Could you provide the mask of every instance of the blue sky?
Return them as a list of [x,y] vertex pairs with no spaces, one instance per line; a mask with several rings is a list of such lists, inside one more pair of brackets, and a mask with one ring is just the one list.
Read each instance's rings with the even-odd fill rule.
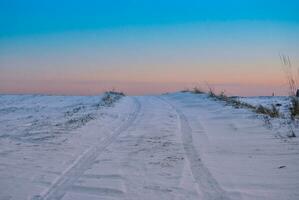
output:
[[47,33],[51,33],[69,31],[95,30],[131,26],[135,26],[139,27],[143,26],[162,25],[218,21],[247,20],[256,20],[292,23],[299,23],[299,17],[298,12],[299,6],[299,1],[295,0],[213,0],[209,1],[205,0],[192,0],[188,1],[174,0],[111,0],[113,1],[93,0],[86,1],[78,0],[69,1],[57,0],[46,1],[34,0],[0,0],[0,13],[1,37]]
[[[28,93],[32,92],[47,93],[86,94],[100,92],[105,87],[118,87],[133,94],[139,94],[147,83],[146,89],[151,88],[151,84],[156,84],[149,93],[161,92],[169,89],[174,90],[194,83],[208,82],[220,85],[239,85],[239,89],[225,88],[233,93],[237,93],[247,87],[257,86],[256,94],[254,88],[249,95],[258,94],[272,90],[283,91],[284,84],[279,61],[278,54],[282,52],[290,55],[294,64],[298,64],[299,58],[299,1],[293,0],[255,0],[199,1],[157,0],[146,1],[141,0],[105,1],[96,0],[84,1],[75,0],[71,1],[9,0],[0,0],[0,86],[0,93]],[[85,93],[86,88],[76,90],[76,86],[88,82],[87,87],[99,88]],[[143,83],[138,90],[131,87],[134,82]],[[52,86],[53,82],[59,82],[59,86]],[[267,89],[259,91],[261,85]],[[268,79],[262,81],[266,74]]]

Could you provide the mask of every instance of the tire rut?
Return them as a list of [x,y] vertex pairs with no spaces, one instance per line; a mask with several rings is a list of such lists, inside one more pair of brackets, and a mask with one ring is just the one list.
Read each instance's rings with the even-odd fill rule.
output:
[[200,157],[200,156],[193,144],[192,131],[191,125],[190,127],[187,117],[183,113],[183,112],[167,100],[164,98],[158,98],[167,103],[176,111],[179,121],[179,126],[184,150],[186,154],[186,157],[190,163],[191,172],[194,179],[198,185],[199,189],[202,193],[203,199],[208,200],[228,200],[230,199],[226,191],[224,190],[213,176],[209,170],[204,164]]
[[137,99],[133,97],[136,105],[135,111],[129,115],[128,120],[117,129],[109,136],[103,140],[98,144],[89,148],[74,161],[62,174],[62,175],[55,180],[50,187],[41,194],[33,196],[30,200],[41,200],[62,199],[65,194],[70,187],[74,184],[94,162],[99,154],[110,144],[123,132],[127,130],[136,119],[140,110],[141,105]]

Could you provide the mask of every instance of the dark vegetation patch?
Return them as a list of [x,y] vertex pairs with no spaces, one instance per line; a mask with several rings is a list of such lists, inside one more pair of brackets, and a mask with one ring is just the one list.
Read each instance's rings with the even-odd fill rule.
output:
[[299,117],[299,98],[294,96],[292,96],[291,99],[291,105],[289,109],[290,110],[291,118],[294,119],[297,117]]
[[110,91],[106,91],[104,95],[101,102],[95,105],[97,108],[104,107],[109,107],[114,105],[114,103],[121,99],[121,98],[125,96],[126,95],[122,92]]
[[180,92],[188,92],[196,94],[206,94],[211,98],[215,100],[221,101],[225,103],[227,105],[231,106],[235,108],[241,108],[248,109],[258,114],[262,114],[268,116],[272,118],[277,118],[281,116],[281,115],[276,105],[272,104],[270,108],[260,105],[259,106],[255,106],[245,102],[243,102],[237,99],[237,97],[231,97],[227,96],[224,92],[219,93],[221,94],[216,94],[211,88],[208,93],[205,92],[198,87],[196,87],[191,90],[186,89]]
[[70,119],[65,123],[65,126],[69,126],[69,128],[75,129],[81,127],[85,125],[90,121],[95,119],[96,118],[95,114],[89,113],[87,114],[85,114],[81,116]]

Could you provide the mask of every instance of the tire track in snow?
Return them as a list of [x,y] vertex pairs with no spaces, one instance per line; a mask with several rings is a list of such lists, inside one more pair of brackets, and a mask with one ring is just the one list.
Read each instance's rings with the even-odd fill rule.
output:
[[198,186],[200,191],[202,191],[203,199],[208,200],[229,200],[227,192],[223,190],[217,181],[213,176],[209,170],[202,161],[198,152],[193,145],[192,130],[189,124],[187,117],[183,113],[183,112],[176,107],[174,105],[164,98],[158,98],[160,99],[168,104],[176,111],[179,121],[179,126],[184,150],[186,154],[186,158],[189,160],[192,175]]
[[133,96],[136,106],[135,111],[129,115],[128,120],[117,129],[109,136],[104,139],[100,143],[89,148],[74,161],[62,174],[62,175],[57,178],[48,189],[43,192],[42,194],[33,196],[30,200],[45,200],[58,199],[56,200],[62,199],[67,191],[78,179],[94,162],[98,155],[110,144],[123,132],[127,130],[136,119],[140,110],[141,105],[139,101]]

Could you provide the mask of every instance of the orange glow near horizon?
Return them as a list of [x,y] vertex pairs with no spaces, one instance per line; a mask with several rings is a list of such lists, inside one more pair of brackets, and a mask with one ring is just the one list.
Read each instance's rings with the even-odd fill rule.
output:
[[[294,68],[299,67],[299,42],[296,34],[299,30],[296,25],[288,25],[247,22],[242,21],[226,23],[180,25],[176,26],[121,30],[102,32],[91,32],[67,33],[43,35],[0,41],[0,89],[0,93],[33,93],[83,95],[94,95],[113,88],[120,90],[132,95],[155,94],[176,91],[197,86],[205,87],[210,84],[217,90],[223,90],[232,95],[269,95],[273,92],[278,95],[287,95],[287,86],[284,73],[279,58],[279,52],[285,52],[291,57]],[[223,32],[219,33],[220,26]]]
[[40,94],[63,95],[97,95],[105,91],[114,89],[119,91],[123,91],[129,95],[136,95],[159,94],[169,92],[174,92],[186,89],[191,89],[194,87],[199,87],[205,91],[208,91],[210,86],[217,92],[225,91],[229,95],[252,96],[263,96],[272,95],[273,91],[277,95],[287,95],[287,84],[275,84],[271,85],[267,84],[257,84],[221,83],[202,83],[204,82],[192,83],[181,82],[173,83],[167,83],[135,82],[98,82],[94,81],[90,82],[74,82],[52,81],[34,81],[32,82],[15,82],[4,85],[0,85],[0,90],[2,93],[13,94]]

